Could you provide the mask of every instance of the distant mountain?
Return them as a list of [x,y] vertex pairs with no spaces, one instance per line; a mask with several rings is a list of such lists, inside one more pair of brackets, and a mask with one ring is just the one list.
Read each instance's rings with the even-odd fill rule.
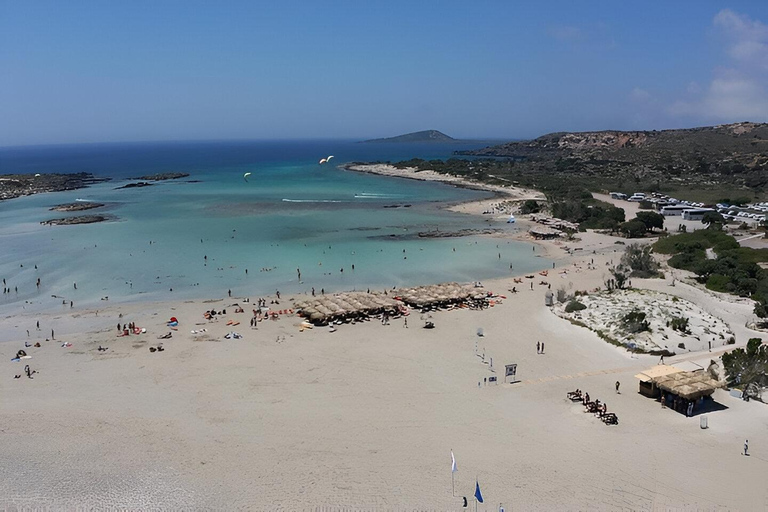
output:
[[363,141],[365,143],[414,143],[435,142],[442,143],[459,142],[459,141],[437,130],[425,130],[387,138],[374,139]]

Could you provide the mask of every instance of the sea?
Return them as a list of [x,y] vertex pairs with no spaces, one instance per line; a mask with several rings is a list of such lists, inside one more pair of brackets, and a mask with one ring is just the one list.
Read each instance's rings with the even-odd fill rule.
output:
[[[451,158],[456,150],[484,147],[488,142],[404,144],[327,140],[306,141],[257,141],[134,143],[0,148],[0,174],[89,172],[112,180],[78,190],[34,195],[0,202],[0,275],[8,292],[0,297],[4,315],[66,309],[97,309],[107,302],[164,301],[234,297],[260,297],[277,293],[305,294],[351,290],[381,289],[451,281],[472,282],[529,272],[548,265],[528,244],[489,236],[426,238],[417,234],[492,227],[512,232],[520,228],[500,221],[498,215],[476,216],[447,211],[445,205],[489,197],[490,193],[437,183],[371,175],[344,170],[341,165],[350,162],[393,162],[412,158],[437,159]],[[110,221],[87,225],[53,226],[40,223],[53,218],[94,213],[108,213]],[[138,176],[170,172],[190,173],[188,178],[158,182],[149,187],[118,189]],[[90,200],[106,204],[102,209],[73,213],[49,211],[56,204]],[[320,158],[334,155],[330,164],[319,165]]]

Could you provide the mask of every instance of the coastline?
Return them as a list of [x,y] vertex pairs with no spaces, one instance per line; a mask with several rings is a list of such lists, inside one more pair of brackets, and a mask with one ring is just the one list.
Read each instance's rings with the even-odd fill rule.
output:
[[370,164],[350,163],[339,167],[345,170],[391,177],[424,181],[437,181],[458,187],[497,193],[501,197],[519,201],[528,199],[545,200],[544,195],[539,192],[517,187],[507,187],[487,184],[460,177],[442,174],[429,170],[418,171],[414,168],[407,168],[401,169],[389,164]]
[[[459,509],[461,496],[472,496],[477,477],[487,500],[530,510],[556,510],[569,503],[600,510],[690,507],[705,508],[759,509],[766,447],[754,446],[756,470],[745,472],[737,448],[744,437],[759,438],[768,419],[768,407],[734,398],[721,389],[713,396],[726,409],[711,413],[709,430],[699,429],[699,417],[686,418],[635,392],[635,374],[658,364],[658,357],[632,354],[601,339],[594,331],[570,323],[544,305],[544,294],[559,290],[592,292],[603,285],[623,249],[613,237],[587,231],[571,241],[535,241],[527,238],[528,219],[518,219],[516,232],[482,235],[491,238],[525,240],[539,257],[555,260],[527,277],[510,268],[510,276],[482,282],[485,289],[505,296],[488,309],[428,312],[436,328],[423,330],[424,319],[418,309],[385,325],[377,320],[307,329],[290,309],[309,294],[261,296],[278,318],[248,325],[258,297],[202,297],[192,300],[105,302],[99,309],[68,306],[42,314],[27,313],[0,319],[2,331],[18,333],[12,341],[0,343],[2,389],[12,390],[0,404],[0,430],[4,433],[6,469],[0,468],[0,507],[148,507],[183,508],[311,509],[326,505],[370,509]],[[738,343],[677,354],[666,362],[705,364],[757,334],[743,326],[752,306],[686,284],[686,272],[676,271],[663,279],[633,280],[635,287],[677,296],[730,325]],[[505,224],[513,201],[505,190],[499,196],[445,207],[487,220],[490,226]],[[622,419],[619,425],[608,427],[564,395],[577,387],[601,399]],[[687,473],[655,462],[672,457],[682,465],[713,469]],[[461,470],[455,475],[456,495],[452,497],[448,461],[453,450]],[[133,323],[147,332],[120,337],[117,324]],[[505,384],[504,364],[518,364],[516,384]],[[32,357],[22,362],[8,362],[20,348]],[[205,319],[204,312],[227,310],[216,320]],[[23,375],[24,363],[37,372],[31,380]],[[178,331],[167,326],[171,317],[179,319]],[[67,492],[48,482],[66,481]],[[544,341],[547,350],[538,354],[535,344]],[[613,392],[616,381],[622,382],[622,394]],[[109,476],[94,484],[93,473]],[[635,470],[627,472],[626,460],[633,460]],[[28,478],[31,459],[37,476]],[[224,338],[234,330],[242,339]],[[439,175],[423,181],[446,181]]]

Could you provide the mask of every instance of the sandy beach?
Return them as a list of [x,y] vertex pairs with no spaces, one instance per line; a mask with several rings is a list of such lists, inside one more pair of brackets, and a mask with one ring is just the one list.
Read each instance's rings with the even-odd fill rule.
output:
[[[257,299],[206,297],[195,301],[106,305],[103,309],[64,311],[44,317],[20,316],[0,319],[0,328],[28,325],[31,337],[1,344],[0,409],[3,461],[0,465],[0,507],[9,509],[52,508],[320,510],[461,510],[463,495],[472,502],[476,478],[486,499],[478,510],[562,510],[765,510],[768,506],[764,475],[768,473],[768,408],[760,402],[744,402],[721,389],[713,394],[718,407],[707,414],[709,429],[700,429],[700,416],[687,418],[638,393],[635,374],[659,363],[659,357],[633,354],[558,316],[544,304],[544,292],[562,287],[570,292],[600,288],[624,248],[606,235],[583,233],[578,241],[538,242],[536,251],[558,261],[546,276],[516,276],[482,283],[486,289],[508,297],[489,309],[433,312],[434,330],[423,329],[418,310],[385,326],[380,321],[300,330],[300,318],[290,312],[251,328],[248,323]],[[748,302],[704,291],[678,270],[656,280],[633,280],[633,287],[681,297],[732,330],[737,345],[696,346],[666,360],[667,365],[688,360],[706,366],[725,351],[761,334],[746,328],[753,307]],[[565,397],[577,387],[602,400],[619,418],[619,425],[608,426]],[[117,323],[135,322],[146,334],[118,336]],[[504,383],[504,364],[517,364],[517,384]],[[493,203],[460,204],[465,213],[481,214]],[[171,338],[160,340],[172,316],[180,321]],[[204,311],[227,309],[217,322],[204,319]],[[451,487],[451,449],[456,456],[455,497]],[[282,297],[272,310],[291,309],[292,297]],[[9,362],[20,348],[33,357],[18,363]],[[30,379],[23,375],[24,363],[38,372]],[[741,455],[744,440],[749,438],[751,457]],[[242,339],[224,339],[231,330],[242,334]],[[491,222],[503,222],[508,215],[499,212]],[[536,342],[545,342],[544,354],[537,353]],[[529,198],[525,190],[508,197]],[[236,302],[246,313],[233,313]],[[163,352],[149,352],[162,342]]]

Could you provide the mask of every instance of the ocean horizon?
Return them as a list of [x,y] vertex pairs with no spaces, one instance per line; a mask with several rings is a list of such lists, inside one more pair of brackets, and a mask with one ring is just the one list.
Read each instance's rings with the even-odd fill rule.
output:
[[[60,146],[0,148],[0,174],[87,172],[112,179],[80,190],[33,195],[0,202],[1,275],[9,291],[0,300],[6,311],[49,311],[58,308],[98,308],[108,296],[109,303],[221,297],[255,297],[276,293],[311,293],[388,288],[451,281],[467,282],[509,276],[511,265],[516,273],[531,271],[547,264],[532,253],[530,244],[481,236],[425,238],[417,234],[432,231],[447,232],[488,228],[490,219],[447,211],[445,205],[491,197],[490,193],[442,184],[364,174],[341,169],[343,162],[392,162],[413,158],[450,158],[455,150],[481,147],[484,143],[367,144],[354,141],[251,141],[94,144]],[[104,207],[87,213],[107,213],[113,220],[95,224],[68,226],[41,226],[40,221],[78,214],[48,211],[53,206],[80,200],[104,203]],[[158,182],[147,188],[116,189],[133,177],[164,172],[189,172],[188,178]],[[318,159],[333,155],[332,165],[318,165]],[[515,225],[494,223],[494,227],[512,231]]]

